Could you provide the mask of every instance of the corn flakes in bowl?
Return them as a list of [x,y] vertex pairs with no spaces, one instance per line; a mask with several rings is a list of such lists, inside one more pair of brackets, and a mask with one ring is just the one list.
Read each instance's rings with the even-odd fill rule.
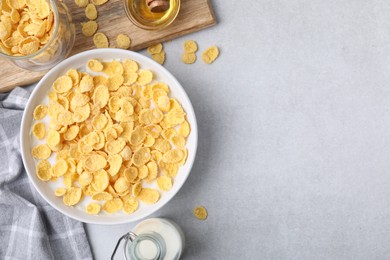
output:
[[195,115],[190,101],[180,83],[164,68],[153,60],[134,52],[117,49],[98,49],[80,53],[65,60],[49,71],[40,81],[31,95],[23,115],[21,131],[22,158],[29,177],[36,189],[48,203],[65,215],[86,223],[105,224],[117,224],[135,221],[148,216],[163,206],[178,192],[190,173],[195,157],[197,146],[197,127]]

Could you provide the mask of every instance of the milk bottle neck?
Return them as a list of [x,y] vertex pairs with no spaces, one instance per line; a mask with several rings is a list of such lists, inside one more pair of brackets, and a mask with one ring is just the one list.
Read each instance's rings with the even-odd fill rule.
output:
[[126,250],[125,254],[127,259],[136,260],[163,260],[165,256],[166,252],[166,245],[164,239],[158,233],[154,232],[147,233],[141,234],[137,236],[131,241],[127,240],[125,246],[125,250]]

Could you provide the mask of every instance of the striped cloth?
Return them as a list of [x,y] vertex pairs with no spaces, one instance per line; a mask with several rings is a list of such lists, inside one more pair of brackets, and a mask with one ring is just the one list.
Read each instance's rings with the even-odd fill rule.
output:
[[19,131],[23,110],[33,87],[27,88],[17,88],[6,94],[0,94],[0,259],[10,260],[15,259],[76,259],[92,259],[92,255],[82,223],[66,217],[46,203],[36,191],[30,182],[23,166],[20,151],[20,144]]

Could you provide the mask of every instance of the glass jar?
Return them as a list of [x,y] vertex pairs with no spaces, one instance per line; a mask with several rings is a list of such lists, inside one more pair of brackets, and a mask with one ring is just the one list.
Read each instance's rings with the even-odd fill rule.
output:
[[125,11],[128,17],[133,24],[142,29],[149,30],[156,30],[164,28],[171,24],[176,18],[180,10],[181,0],[169,0],[169,7],[166,11],[162,12],[156,13],[151,12],[148,7],[145,0],[124,0],[124,5]]
[[48,70],[66,58],[70,53],[75,41],[75,28],[69,11],[67,7],[64,3],[57,0],[48,0],[54,14],[54,30],[49,41],[40,49],[36,52],[26,56],[13,56],[0,52],[0,56],[8,60],[17,66],[27,70],[38,71]]
[[124,255],[126,260],[178,260],[180,257],[184,248],[184,235],[180,227],[172,221],[162,218],[152,218],[143,221],[136,226],[133,231],[129,232],[120,238],[116,246],[111,259],[113,259],[121,240],[125,239],[124,250]]

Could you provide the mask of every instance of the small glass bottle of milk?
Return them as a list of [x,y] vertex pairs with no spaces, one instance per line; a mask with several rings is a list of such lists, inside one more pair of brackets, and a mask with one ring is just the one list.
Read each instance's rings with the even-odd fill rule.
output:
[[175,223],[169,220],[162,218],[151,218],[141,222],[130,232],[129,232],[120,238],[115,248],[111,259],[113,260],[117,249],[122,239],[125,239],[124,250],[124,255],[126,260],[178,260],[180,257],[184,248],[184,235],[180,227]]

